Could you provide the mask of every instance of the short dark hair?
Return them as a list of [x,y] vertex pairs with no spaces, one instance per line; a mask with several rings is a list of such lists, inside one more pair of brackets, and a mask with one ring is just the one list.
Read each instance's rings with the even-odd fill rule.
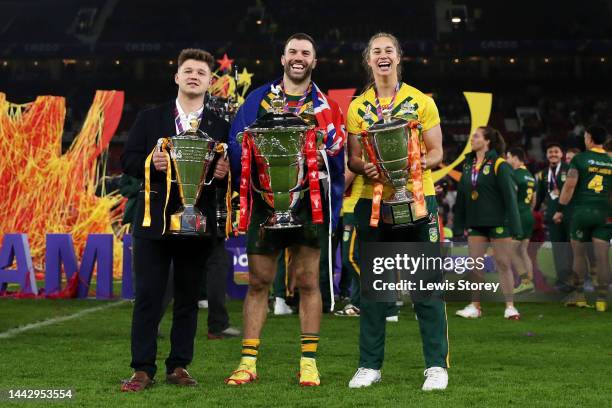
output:
[[603,144],[606,141],[607,137],[607,133],[606,129],[602,126],[597,124],[589,126],[586,130],[586,132],[590,134],[592,139],[593,143],[599,145]]
[[604,144],[604,148],[608,153],[612,152],[612,139],[608,139]]
[[562,152],[563,150],[563,149],[562,145],[558,142],[553,141],[546,144],[546,148],[545,146],[546,151],[551,148],[556,147],[558,147]]
[[568,153],[572,153],[577,154],[582,152],[583,151],[579,148],[577,147],[567,148],[566,154]]
[[309,41],[312,45],[315,57],[317,53],[317,46],[313,38],[309,35],[305,33],[296,33],[292,35],[285,41],[283,48],[283,55],[289,42],[295,39],[298,40],[304,40]]
[[186,60],[191,59],[198,61],[205,62],[209,67],[212,72],[214,65],[214,58],[211,53],[201,49],[193,48],[188,48],[181,51],[178,57],[178,67],[180,67]]
[[509,154],[513,156],[518,158],[523,164],[526,160],[526,154],[524,150],[522,148],[518,147],[513,147],[508,150]]

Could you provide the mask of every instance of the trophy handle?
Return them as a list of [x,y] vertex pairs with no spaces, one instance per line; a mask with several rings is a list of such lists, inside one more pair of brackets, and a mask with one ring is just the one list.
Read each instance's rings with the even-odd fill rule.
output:
[[378,160],[373,146],[372,146],[367,138],[368,132],[364,130],[360,134],[362,142],[361,144],[363,149],[365,150],[370,163],[374,164],[379,174],[379,176],[385,179],[387,178],[381,167],[378,163]]
[[[157,151],[166,153],[166,154],[170,155],[170,166],[172,166],[166,170],[171,172],[171,168],[174,163],[173,162],[172,157],[169,151],[169,147],[172,147],[172,141],[168,138],[159,138],[157,142],[156,147]],[[171,183],[172,182],[176,183],[178,181],[175,179],[171,179]]]
[[[219,158],[222,159],[220,158],[224,159],[227,158],[227,144],[225,143],[220,143],[215,146],[215,154],[219,153],[220,154]],[[214,180],[214,174],[209,181],[206,181],[206,176],[205,174],[203,185],[205,186],[209,186]],[[214,161],[214,157],[213,160],[211,161]]]

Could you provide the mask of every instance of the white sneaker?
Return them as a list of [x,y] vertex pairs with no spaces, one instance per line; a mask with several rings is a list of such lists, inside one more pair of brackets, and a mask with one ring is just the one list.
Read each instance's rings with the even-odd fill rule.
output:
[[277,297],[275,298],[274,309],[274,315],[289,315],[293,313],[292,309],[287,305],[285,299],[283,298]]
[[504,313],[504,318],[512,320],[520,320],[520,314],[517,309],[513,306],[507,306]]
[[399,320],[399,319],[398,315],[393,315],[395,316],[387,316],[386,319],[387,322],[398,322]]
[[470,319],[480,318],[482,314],[480,307],[477,307],[473,304],[471,303],[462,309],[456,311],[456,315],[465,318],[472,318]]
[[373,384],[381,381],[381,371],[379,370],[371,369],[360,367],[349,382],[349,388],[357,388],[368,387]]
[[198,301],[198,308],[201,309],[207,309],[208,307],[208,301],[206,300],[202,300]]
[[422,391],[442,390],[446,389],[448,384],[448,374],[446,369],[441,367],[431,367],[423,371],[426,379],[422,387]]

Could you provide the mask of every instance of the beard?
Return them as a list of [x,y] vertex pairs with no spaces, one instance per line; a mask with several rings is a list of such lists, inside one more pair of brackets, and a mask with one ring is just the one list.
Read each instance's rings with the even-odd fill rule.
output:
[[291,63],[286,63],[284,67],[284,72],[287,76],[291,80],[296,83],[302,83],[310,79],[311,74],[313,70],[312,65],[304,65],[304,71],[300,74],[296,74],[291,71]]

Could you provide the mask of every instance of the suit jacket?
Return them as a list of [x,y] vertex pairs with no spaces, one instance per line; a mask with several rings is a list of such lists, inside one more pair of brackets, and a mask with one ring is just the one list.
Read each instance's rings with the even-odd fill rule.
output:
[[[131,130],[121,158],[123,172],[139,179],[144,180],[144,167],[146,158],[156,146],[159,138],[170,137],[176,134],[175,121],[175,100],[165,104],[139,112]],[[166,195],[166,173],[156,170],[152,162],[150,168],[151,190],[150,199],[151,227],[142,227],[144,212],[144,190],[139,192],[136,204],[133,231],[134,237],[153,239],[161,239],[163,228],[163,212]],[[223,142],[227,141],[229,130],[229,124],[208,109],[204,108],[200,129],[214,139]],[[216,226],[215,182],[205,187],[196,205],[204,214],[207,218],[208,227],[214,237]],[[168,226],[170,215],[180,208],[180,199],[177,184],[172,183],[166,213],[166,229]],[[211,178],[214,167],[214,162],[207,179]]]

